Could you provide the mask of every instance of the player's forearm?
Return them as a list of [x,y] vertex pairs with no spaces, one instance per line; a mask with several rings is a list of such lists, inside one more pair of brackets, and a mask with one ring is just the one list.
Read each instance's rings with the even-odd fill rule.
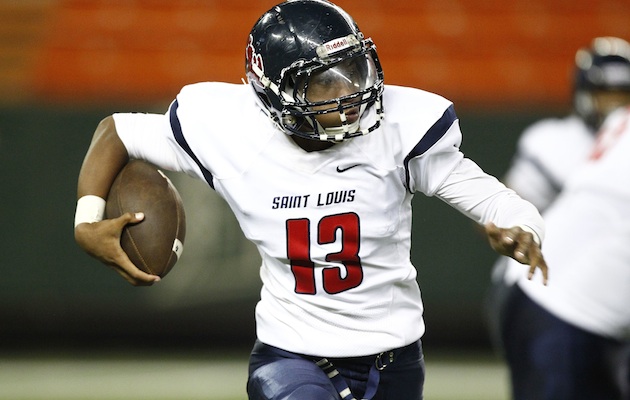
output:
[[105,199],[113,181],[118,173],[128,161],[128,152],[117,134],[113,118],[107,117],[99,123],[82,165],[79,175],[77,191],[77,197],[80,198],[86,195],[95,195]]

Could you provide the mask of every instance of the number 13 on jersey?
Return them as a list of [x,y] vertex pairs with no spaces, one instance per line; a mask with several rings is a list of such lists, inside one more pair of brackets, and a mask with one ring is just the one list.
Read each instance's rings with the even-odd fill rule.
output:
[[[316,226],[316,233],[317,243],[321,245],[334,243],[337,239],[337,232],[340,231],[341,248],[339,252],[327,254],[325,258],[326,262],[339,263],[345,268],[345,274],[341,267],[326,267],[322,269],[321,280],[323,289],[330,294],[336,294],[351,289],[360,285],[363,279],[363,271],[360,258],[358,254],[360,245],[360,227],[358,214],[353,213],[344,213],[323,217]],[[315,273],[315,264],[311,259],[311,220],[305,219],[291,219],[286,221],[287,241],[287,255],[290,261],[292,272],[295,278],[295,293],[316,295],[316,279],[320,279]]]

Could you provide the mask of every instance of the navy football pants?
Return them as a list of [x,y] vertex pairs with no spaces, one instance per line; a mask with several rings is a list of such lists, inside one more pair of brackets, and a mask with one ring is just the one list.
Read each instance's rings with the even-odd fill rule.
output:
[[630,343],[623,343],[587,332],[563,321],[548,312],[528,297],[517,285],[513,285],[505,299],[506,302],[501,323],[501,333],[504,353],[510,368],[514,400],[630,400]]
[[[250,357],[249,376],[247,389],[250,400],[337,400],[341,398],[331,380],[313,360],[317,358],[295,354],[256,341]],[[393,351],[394,355],[393,361],[380,371],[378,388],[372,400],[422,400],[422,393],[425,370],[421,341]],[[367,387],[369,372],[376,360],[377,356],[371,356],[351,358],[332,358],[328,359],[338,371],[356,399],[362,399]]]

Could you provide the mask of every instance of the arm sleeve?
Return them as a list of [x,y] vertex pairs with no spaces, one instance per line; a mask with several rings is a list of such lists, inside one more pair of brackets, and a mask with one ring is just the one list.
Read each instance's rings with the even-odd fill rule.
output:
[[437,190],[451,172],[464,157],[459,149],[462,139],[459,123],[454,114],[452,107],[447,110],[442,118],[438,120],[422,139],[417,144],[405,159],[405,169],[408,175],[408,185],[410,192],[421,192],[428,196],[433,196]]
[[444,113],[431,127],[405,159],[405,168],[408,175],[408,187],[411,192],[419,191],[428,196],[436,196],[479,224],[492,222],[499,227],[506,228],[518,226],[534,234],[535,239],[541,244],[544,234],[544,222],[535,206],[523,199],[493,176],[487,174],[473,161],[464,157],[460,149],[462,136],[458,121],[451,106]]
[[521,198],[512,190],[508,188],[492,176],[487,174],[475,163],[469,159],[463,158],[455,167],[436,192],[436,196],[461,212],[468,217],[481,224],[492,222],[499,227],[506,228],[514,226],[519,226],[533,234],[540,244],[544,238],[544,222],[536,207]]
[[174,138],[168,115],[160,114],[128,113],[117,113],[113,115],[118,135],[129,153],[130,158],[145,160],[165,170],[183,172],[196,177],[201,175],[198,167],[190,157],[183,151]]

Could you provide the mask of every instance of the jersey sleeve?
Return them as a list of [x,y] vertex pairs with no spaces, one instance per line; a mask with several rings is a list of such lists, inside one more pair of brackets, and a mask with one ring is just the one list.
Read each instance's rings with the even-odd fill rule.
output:
[[555,119],[548,119],[537,122],[524,130],[517,143],[517,150],[508,169],[505,174],[503,179],[506,185],[514,190],[521,196],[531,202],[541,211],[547,208],[553,201],[561,190],[563,183],[557,175],[558,168],[554,168],[554,160],[558,158],[556,153],[551,151],[555,131],[567,129]]
[[459,150],[461,143],[462,137],[458,121],[452,106],[446,109],[441,117],[436,121],[405,158],[404,162],[408,177],[408,187],[411,192],[421,192],[428,196],[433,196],[436,191],[461,159],[463,155]]
[[408,175],[408,187],[411,192],[419,191],[428,196],[436,196],[480,224],[492,222],[501,227],[520,226],[532,232],[542,241],[544,233],[544,223],[537,209],[530,203],[524,200],[494,177],[486,173],[473,161],[464,157],[460,149],[462,138],[459,122],[451,104],[421,138],[405,158],[405,169]]
[[581,118],[573,115],[562,118],[549,118],[538,121],[525,129],[519,138],[516,151],[509,169],[505,174],[503,180],[507,186],[513,189],[522,197],[531,202],[542,212],[554,201],[563,188],[567,180],[586,160],[593,146],[594,134]]
[[540,214],[534,205],[518,196],[514,191],[508,188],[494,177],[486,173],[475,163],[471,159],[464,158],[457,165],[437,191],[436,196],[461,212],[468,217],[481,224],[492,222],[499,227],[506,228],[517,226],[534,233],[540,244],[544,237],[544,222]]
[[185,152],[181,148],[175,140],[168,114],[132,113],[117,113],[113,115],[118,135],[126,148],[130,158],[145,160],[165,170],[182,172],[195,176],[201,175],[199,169]]

